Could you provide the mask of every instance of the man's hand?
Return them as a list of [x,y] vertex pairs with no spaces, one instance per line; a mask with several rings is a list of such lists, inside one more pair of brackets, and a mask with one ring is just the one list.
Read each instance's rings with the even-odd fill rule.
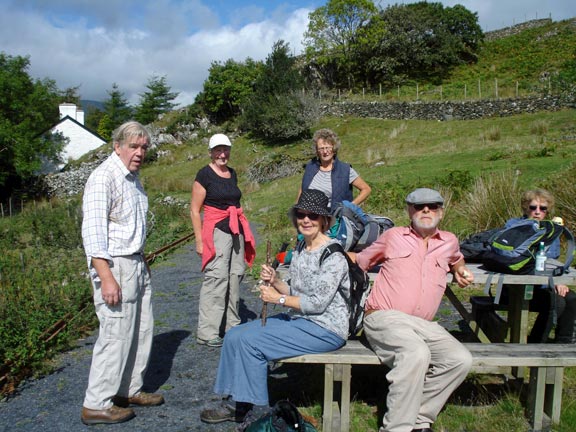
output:
[[114,278],[103,280],[101,282],[101,291],[102,297],[105,303],[110,306],[114,306],[118,304],[122,301],[122,292],[120,287]]
[[469,285],[474,281],[474,277],[471,271],[464,266],[460,266],[458,269],[454,269],[454,276],[456,281],[460,287],[465,287]]

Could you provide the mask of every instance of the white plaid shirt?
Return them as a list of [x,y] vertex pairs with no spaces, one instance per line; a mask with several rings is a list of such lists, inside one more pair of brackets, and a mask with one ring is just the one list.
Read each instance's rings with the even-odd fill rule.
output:
[[89,267],[92,271],[91,258],[102,258],[111,261],[112,257],[130,255],[143,252],[146,238],[146,216],[148,208],[148,198],[137,175],[130,172],[119,158],[115,152],[92,172],[86,184],[83,199],[83,213],[82,236]]

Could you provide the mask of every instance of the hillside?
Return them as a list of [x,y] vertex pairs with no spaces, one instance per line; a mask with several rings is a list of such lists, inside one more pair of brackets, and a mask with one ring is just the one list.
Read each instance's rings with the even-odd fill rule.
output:
[[[484,42],[478,54],[477,63],[462,65],[454,69],[450,75],[439,82],[420,82],[420,99],[456,99],[496,97],[514,97],[540,93],[554,88],[554,82],[560,72],[574,67],[574,54],[576,50],[576,18],[555,22],[548,20],[541,20],[536,27],[524,28],[522,24],[517,26],[520,32],[508,31],[504,29],[492,33],[508,36],[494,38],[490,36]],[[385,98],[392,99],[414,98],[416,82],[411,82],[397,89],[390,89]]]
[[576,48],[576,18],[550,23],[521,31],[520,33],[501,38],[486,41],[481,49],[478,64],[464,67],[454,73],[453,78],[457,78],[460,72],[465,76],[476,75],[485,79],[500,78],[512,81],[537,80],[542,80],[549,76],[557,73],[564,68],[568,60],[572,59]]

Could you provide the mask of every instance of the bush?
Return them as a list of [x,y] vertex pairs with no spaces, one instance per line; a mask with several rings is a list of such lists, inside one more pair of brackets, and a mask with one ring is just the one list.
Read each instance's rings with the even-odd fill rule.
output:
[[520,212],[520,200],[522,191],[519,190],[517,176],[513,171],[508,171],[503,173],[491,173],[477,178],[469,192],[464,194],[461,204],[456,211],[460,215],[469,222],[468,229],[470,230],[467,234],[485,230],[503,225],[509,219],[513,217],[518,217]]

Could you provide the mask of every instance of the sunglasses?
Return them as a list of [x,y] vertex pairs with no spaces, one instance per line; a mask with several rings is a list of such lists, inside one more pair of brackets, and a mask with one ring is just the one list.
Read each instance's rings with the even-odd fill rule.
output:
[[319,214],[309,213],[304,213],[297,211],[295,213],[296,218],[301,220],[307,217],[310,219],[308,220],[314,221],[318,220],[320,217],[320,215]]
[[530,205],[529,208],[531,211],[535,211],[539,208],[542,212],[547,212],[548,208],[547,206],[544,206]]
[[426,203],[424,204],[412,204],[413,208],[418,211],[420,211],[424,209],[426,207],[431,211],[435,211],[439,209],[441,206],[440,204],[436,203]]

